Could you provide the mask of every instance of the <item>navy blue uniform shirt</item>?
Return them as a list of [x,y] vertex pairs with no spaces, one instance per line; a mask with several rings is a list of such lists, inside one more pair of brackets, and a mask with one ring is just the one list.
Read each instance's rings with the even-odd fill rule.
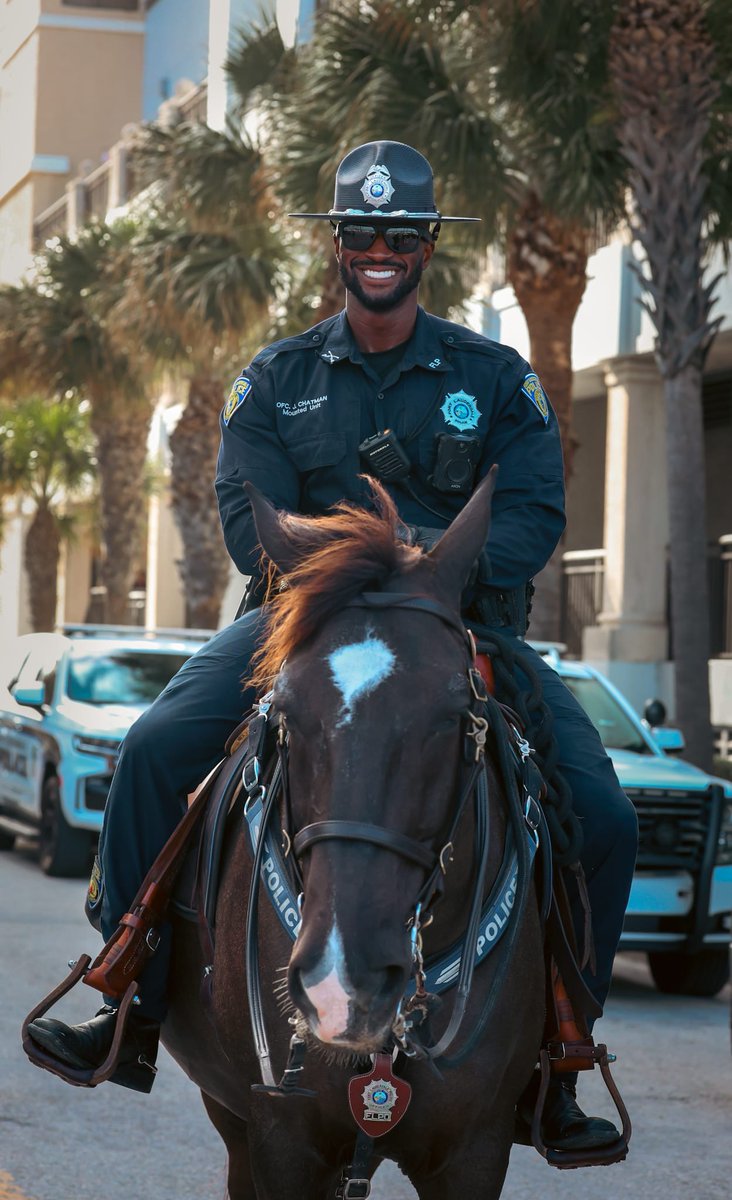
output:
[[358,448],[362,439],[389,428],[397,435],[412,464],[409,481],[417,500],[397,483],[388,488],[405,523],[445,528],[466,502],[466,496],[438,493],[430,485],[439,434],[460,432],[480,438],[480,460],[475,486],[495,461],[500,466],[487,548],[492,570],[490,586],[504,590],[522,586],[547,563],[565,526],[563,467],[558,423],[539,381],[527,362],[513,350],[459,325],[440,319],[418,308],[415,328],[401,359],[384,380],[378,378],[354,339],[344,311],[297,336],[277,342],[260,352],[235,383],[222,415],[216,488],[225,541],[231,557],[242,575],[256,574],[259,552],[252,515],[242,484],[251,480],[276,507],[305,515],[321,515],[341,499],[368,504],[368,485],[358,476],[363,470]]

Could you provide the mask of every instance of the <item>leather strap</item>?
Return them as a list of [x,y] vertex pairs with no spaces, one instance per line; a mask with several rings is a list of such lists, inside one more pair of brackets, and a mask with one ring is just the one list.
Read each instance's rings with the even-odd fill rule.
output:
[[83,982],[107,995],[117,998],[124,996],[131,979],[137,979],[140,970],[157,946],[156,930],[164,915],[183,857],[182,853],[196,829],[208,803],[211,786],[227,760],[223,760],[208,777],[207,785],[201,789],[151,866],[136,895],[128,913],[124,914],[117,929],[84,976]]
[[342,840],[359,841],[374,844],[392,851],[400,856],[429,869],[433,867],[436,857],[435,852],[421,843],[398,832],[363,822],[340,820],[329,820],[308,825],[298,832],[294,840],[294,850],[298,856],[317,842],[325,840]]

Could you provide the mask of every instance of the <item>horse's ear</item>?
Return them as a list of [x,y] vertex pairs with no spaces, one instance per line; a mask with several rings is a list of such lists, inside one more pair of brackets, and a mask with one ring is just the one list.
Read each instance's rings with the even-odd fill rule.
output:
[[476,559],[484,549],[490,524],[490,507],[499,468],[495,463],[462,510],[453,521],[429,554],[435,565],[438,580],[450,590],[461,593],[467,582]]
[[303,552],[291,536],[274,505],[250,482],[245,482],[243,486],[251,504],[258,540],[263,550],[282,574],[287,575],[296,565]]

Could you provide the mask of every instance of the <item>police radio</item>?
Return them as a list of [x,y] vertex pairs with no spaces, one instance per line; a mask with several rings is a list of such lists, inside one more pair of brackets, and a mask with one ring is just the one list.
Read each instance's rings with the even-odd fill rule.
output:
[[359,446],[359,452],[364,470],[369,474],[384,482],[389,482],[406,479],[411,469],[410,461],[393,430],[387,429],[362,441]]

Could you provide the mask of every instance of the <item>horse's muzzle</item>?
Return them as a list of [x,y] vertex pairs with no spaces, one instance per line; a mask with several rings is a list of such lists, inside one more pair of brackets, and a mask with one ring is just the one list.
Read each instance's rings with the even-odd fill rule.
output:
[[357,987],[345,976],[340,976],[336,968],[319,977],[316,972],[301,971],[296,965],[291,965],[288,978],[290,996],[295,1006],[303,1015],[314,1037],[322,1043],[364,1054],[380,1051],[387,1040],[396,1017],[406,980],[404,968],[394,966],[371,972]]

